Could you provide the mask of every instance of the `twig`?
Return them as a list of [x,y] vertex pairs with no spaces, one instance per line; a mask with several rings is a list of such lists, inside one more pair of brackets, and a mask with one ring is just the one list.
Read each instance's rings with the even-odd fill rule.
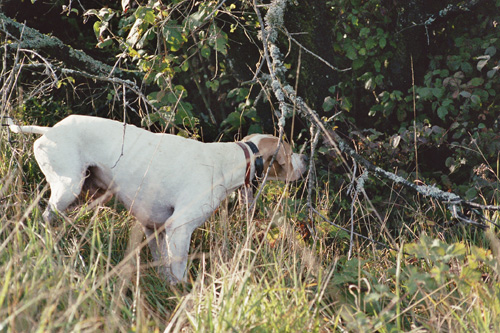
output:
[[[310,132],[313,139],[310,146],[311,147],[310,152],[309,166],[308,185],[307,201],[308,207],[312,207],[312,193],[316,182],[316,178],[314,165],[314,161],[315,151],[319,138],[320,130],[315,127],[314,124],[311,124]],[[306,224],[309,231],[314,237],[316,236],[315,227],[313,223],[314,220],[312,216],[312,211],[313,210],[309,209],[309,217],[310,223]]]
[[463,200],[461,203],[466,206],[471,207],[469,208],[474,208],[483,210],[500,211],[500,206],[496,205],[483,205],[469,201],[467,201]]
[[122,84],[122,94],[123,102],[122,100],[123,108],[123,129],[122,136],[121,151],[119,156],[115,163],[110,169],[114,169],[124,154],[125,137],[126,133],[126,126],[127,128],[126,117],[127,104],[126,93],[126,89],[125,84]]
[[345,72],[353,69],[351,67],[343,69],[339,69],[339,68],[332,65],[327,61],[318,55],[308,49],[299,42],[289,33],[287,29],[283,27],[283,31],[290,40],[291,40],[307,53],[318,59],[318,60],[322,62],[332,69],[332,70],[340,72]]
[[206,20],[210,20],[215,13],[216,13],[218,9],[219,10],[226,1],[227,0],[222,0],[217,6],[205,19]]
[[45,64],[45,67],[50,73],[53,79],[53,85],[56,86],[58,81],[58,78],[51,64],[47,59],[43,57],[38,53],[32,50],[24,49],[20,48],[19,51],[33,54],[43,61],[42,62]]
[[357,184],[355,187],[355,183],[357,183],[356,177],[358,164],[357,164],[355,160],[353,160],[353,167],[352,176],[353,174],[352,180],[349,186],[348,193],[354,193],[351,195],[350,220],[350,241],[348,253],[348,259],[351,259],[352,253],[353,244],[354,228],[354,207],[357,200],[358,194],[359,192]]
[[359,191],[357,186],[354,186],[356,171],[357,173],[357,164],[354,160],[354,169],[352,173],[353,175],[352,181],[350,185],[351,189],[350,188],[351,192],[353,188],[355,188],[354,193],[351,197],[350,218],[350,241],[348,253],[348,259],[351,259],[352,253],[353,244],[354,228],[354,207],[356,203]]
[[453,205],[451,209],[452,215],[455,218],[460,221],[470,224],[474,226],[479,227],[483,229],[486,228],[486,225],[479,223],[470,219],[465,216],[460,212],[458,212],[457,207],[456,205]]

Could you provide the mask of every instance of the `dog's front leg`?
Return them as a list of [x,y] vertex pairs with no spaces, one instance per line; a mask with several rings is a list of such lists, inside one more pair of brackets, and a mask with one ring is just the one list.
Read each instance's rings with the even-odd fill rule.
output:
[[182,226],[174,229],[167,228],[166,233],[166,246],[168,253],[168,265],[171,275],[169,279],[174,282],[186,282],[186,273],[188,258],[191,236],[193,230],[194,229]]
[[155,263],[158,264],[158,273],[171,283],[186,282],[186,270],[190,243],[191,235],[194,230],[194,226],[190,223],[178,226],[171,218],[166,222],[166,226],[158,228],[156,231],[151,228],[143,228],[148,240],[148,244]]

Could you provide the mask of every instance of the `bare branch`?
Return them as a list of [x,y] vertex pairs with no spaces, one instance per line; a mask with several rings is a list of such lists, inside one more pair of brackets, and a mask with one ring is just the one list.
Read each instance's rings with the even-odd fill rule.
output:
[[286,28],[283,28],[284,33],[288,36],[287,37],[295,43],[302,49],[307,53],[318,59],[318,60],[322,62],[335,71],[342,72],[348,71],[353,69],[351,67],[343,69],[340,69],[332,65],[327,61],[318,55],[308,49],[299,42],[290,34]]
[[48,36],[43,34],[32,28],[26,26],[11,19],[0,12],[0,20],[2,24],[0,27],[0,31],[12,37],[16,42],[4,45],[5,48],[14,50],[18,48],[42,51],[53,58],[61,61],[67,65],[90,73],[95,73],[99,75],[110,75],[114,73],[119,76],[136,76],[136,73],[129,72],[125,72],[119,69],[115,69],[111,66],[94,59],[81,50],[76,50],[65,44],[59,39],[53,36]]

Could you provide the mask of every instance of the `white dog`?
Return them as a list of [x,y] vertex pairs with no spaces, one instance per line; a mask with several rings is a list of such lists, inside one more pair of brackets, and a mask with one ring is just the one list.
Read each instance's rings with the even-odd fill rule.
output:
[[[71,115],[52,127],[30,126],[18,126],[8,117],[8,124],[12,132],[34,133],[42,135],[34,144],[35,157],[50,186],[51,193],[47,208],[42,216],[50,222],[56,212],[64,212],[84,190],[104,202],[115,195],[140,222],[149,240],[149,244],[154,260],[160,263],[159,272],[172,283],[185,280],[187,260],[192,232],[205,222],[228,194],[242,185],[247,185],[254,178],[256,171],[267,170],[272,157],[278,148],[278,138],[268,135],[252,135],[242,139],[246,143],[204,143],[168,134],[155,134],[140,128],[111,120],[87,116]],[[289,144],[282,143],[269,173],[269,179],[292,181],[300,178],[307,168],[305,155],[293,154]]]

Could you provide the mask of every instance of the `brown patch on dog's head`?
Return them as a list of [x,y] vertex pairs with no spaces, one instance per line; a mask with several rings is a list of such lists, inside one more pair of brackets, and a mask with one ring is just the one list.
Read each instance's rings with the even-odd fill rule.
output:
[[305,160],[305,155],[294,154],[290,145],[284,141],[280,146],[279,143],[279,139],[271,135],[254,134],[244,138],[243,141],[251,141],[257,145],[259,152],[262,156],[264,161],[264,173],[268,168],[270,163],[279,145],[279,150],[273,163],[268,176],[270,178],[268,179],[293,181],[299,179],[306,169]]

